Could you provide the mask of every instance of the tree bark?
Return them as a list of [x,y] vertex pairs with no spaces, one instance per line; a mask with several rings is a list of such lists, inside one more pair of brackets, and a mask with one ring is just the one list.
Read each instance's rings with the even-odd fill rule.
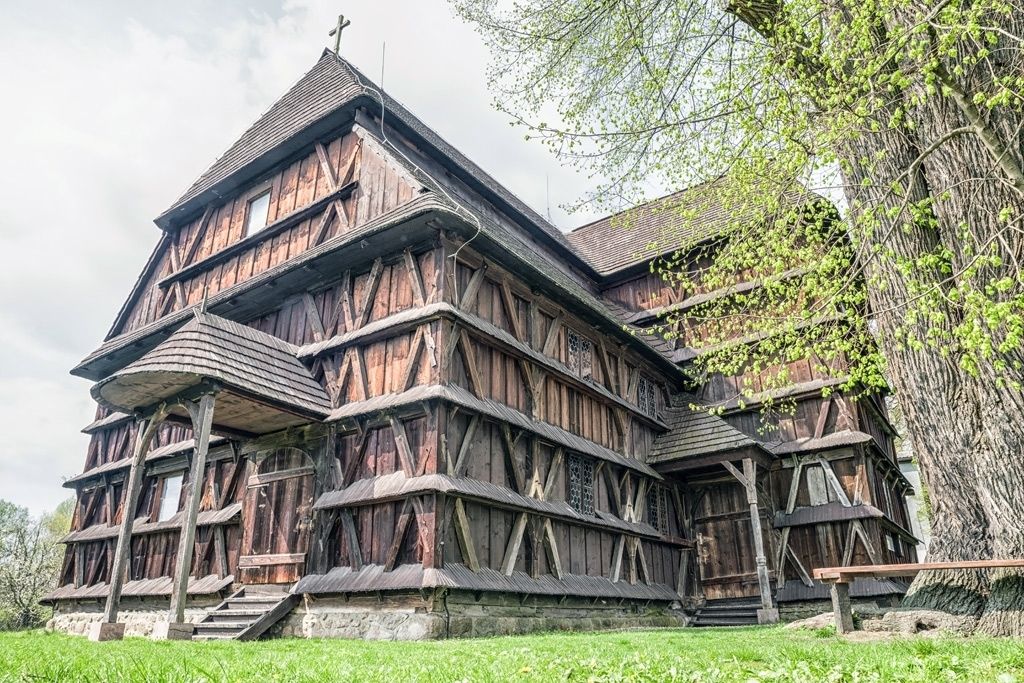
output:
[[[906,278],[897,265],[898,260],[915,260],[937,248],[939,235],[932,229],[905,219],[895,226],[883,220],[876,230],[860,235],[871,247],[878,245],[889,251],[869,264],[869,299],[878,320],[879,337],[888,365],[888,376],[906,417],[906,434],[918,459],[922,478],[930,494],[932,525],[931,560],[952,561],[991,557],[991,548],[986,519],[977,497],[973,458],[980,445],[981,417],[973,394],[965,390],[961,368],[928,346],[917,350],[898,339],[897,331],[904,323],[904,305],[913,297]],[[902,200],[889,191],[890,182],[908,170],[919,153],[903,132],[883,130],[857,139],[846,154],[845,184],[854,225],[862,221],[865,210],[880,213]],[[904,602],[909,606],[961,614],[979,614],[986,601],[987,582],[983,573],[974,571],[921,572],[913,583]],[[905,182],[906,201],[919,202],[930,196],[927,184],[921,173],[912,173]],[[921,321],[907,331],[921,339],[927,338],[928,323]],[[864,168],[860,159],[878,159],[873,168]],[[954,321],[954,311],[947,311],[947,325]],[[939,273],[934,274],[935,286],[939,286]]]
[[[1024,213],[1024,197],[1020,193],[979,133],[953,134],[956,130],[977,129],[978,118],[963,110],[963,93],[984,92],[991,86],[990,77],[999,70],[975,69],[954,82],[947,72],[943,74],[957,94],[933,95],[923,98],[922,104],[910,110],[923,145],[945,139],[921,164],[933,193],[941,240],[954,252],[953,272],[964,272],[962,284],[983,292],[988,283],[1008,276],[1019,284],[1022,241],[1000,216],[1008,208],[1018,220]],[[980,444],[974,455],[978,499],[985,514],[994,559],[1017,559],[1024,555],[1024,395],[995,370],[994,361],[1006,362],[1009,368],[1020,367],[1024,359],[1017,349],[997,353],[987,362],[980,362],[977,374],[963,377],[964,389],[972,393],[980,413]],[[992,575],[991,593],[978,625],[979,631],[991,635],[1024,635],[1024,574],[1016,570],[1002,570]],[[1004,112],[981,121],[989,136],[1000,139],[1003,149],[1015,151],[1010,167],[1019,167],[1020,144],[1013,141],[1021,126],[1020,117]],[[972,262],[979,253],[998,254],[1001,262],[972,270]],[[989,331],[996,346],[1005,339],[1005,332],[998,328]],[[1019,290],[991,296],[997,301],[1019,294]]]
[[[919,316],[908,322],[905,308],[916,296],[900,264],[915,264],[937,252],[943,235],[931,226],[918,224],[911,209],[932,199],[932,189],[921,168],[921,150],[927,147],[911,129],[890,129],[896,102],[874,113],[875,128],[867,126],[839,152],[855,238],[867,246],[870,306],[877,317],[880,342],[889,367],[888,377],[906,415],[907,434],[916,455],[932,502],[932,532],[931,559],[944,562],[992,557],[992,537],[980,490],[989,484],[987,463],[997,462],[1002,453],[988,450],[984,416],[976,383],[953,358],[931,347],[905,343],[901,331],[922,343],[939,324],[942,337],[949,340],[960,321],[958,312],[945,297],[935,297],[936,317]],[[964,614],[979,614],[987,602],[988,576],[975,570],[919,573],[905,599],[905,605]],[[769,1],[769,11],[751,15],[749,3],[730,3],[727,9],[763,35],[806,73],[794,73],[812,93],[820,70],[816,60],[790,43],[775,40],[774,31],[781,5]],[[919,287],[934,287],[944,293],[949,287],[942,272],[917,269],[913,276]],[[879,24],[876,38],[885,43],[885,27]],[[894,182],[904,189],[901,197],[891,190]],[[799,52],[787,55],[786,45]]]

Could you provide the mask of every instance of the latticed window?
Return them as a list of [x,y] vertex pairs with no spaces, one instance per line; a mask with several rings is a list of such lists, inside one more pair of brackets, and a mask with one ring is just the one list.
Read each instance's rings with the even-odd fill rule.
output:
[[569,367],[574,373],[583,378],[589,378],[593,376],[593,345],[591,341],[573,330],[567,330],[568,358],[568,363]]
[[667,533],[668,529],[667,504],[667,493],[665,488],[661,486],[652,486],[647,493],[647,520],[649,524],[663,533]]
[[569,456],[568,461],[568,502],[574,509],[583,514],[594,514],[594,466],[592,462],[584,458],[576,456]]
[[638,389],[637,404],[642,412],[652,417],[656,416],[657,410],[657,389],[655,383],[645,376],[641,375],[638,384]]

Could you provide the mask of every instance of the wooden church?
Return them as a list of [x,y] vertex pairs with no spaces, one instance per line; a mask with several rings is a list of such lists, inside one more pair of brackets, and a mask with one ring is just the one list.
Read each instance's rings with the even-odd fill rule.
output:
[[[329,51],[156,221],[161,238],[103,342],[72,371],[92,381],[97,410],[83,472],[67,481],[78,501],[58,587],[45,600],[55,608],[53,627],[105,640],[133,633],[166,638],[255,638],[264,634],[413,639],[551,630],[776,621],[827,598],[827,588],[810,579],[813,567],[915,560],[905,501],[909,487],[894,459],[892,430],[883,403],[821,393],[843,380],[794,369],[797,410],[765,432],[755,403],[727,406],[721,417],[690,408],[691,402],[723,403],[732,377],[694,385],[685,369],[701,348],[685,336],[673,344],[641,332],[658,315],[687,306],[654,275],[636,248],[658,238],[668,217],[645,208],[634,229],[617,229],[612,217],[563,235],[335,53]],[[896,580],[854,582],[853,599],[890,601],[906,587]],[[695,248],[715,234],[711,219],[707,231],[665,249]]]

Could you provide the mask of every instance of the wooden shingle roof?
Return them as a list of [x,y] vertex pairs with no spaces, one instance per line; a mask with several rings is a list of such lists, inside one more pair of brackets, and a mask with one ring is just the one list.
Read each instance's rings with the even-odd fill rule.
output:
[[656,437],[647,462],[653,464],[700,456],[704,456],[756,446],[760,443],[730,425],[724,420],[703,410],[694,410],[684,406],[674,406],[667,409],[665,418],[671,430]]
[[[207,313],[196,313],[194,318],[145,355],[95,385],[91,392],[97,401],[120,410],[132,411],[154,405],[204,381],[213,381],[233,393],[252,398],[260,404],[310,417],[323,418],[332,407],[326,392],[297,357],[297,347],[277,338],[241,324]],[[220,421],[215,410],[215,423]]]
[[308,126],[328,115],[363,92],[363,88],[356,82],[351,73],[338,67],[337,60],[325,52],[322,58],[267,110],[205,171],[174,204],[167,213],[215,186],[237,172],[244,169],[270,151]]
[[[575,229],[567,235],[569,241],[600,275],[607,277],[638,266],[658,256],[692,248],[703,242],[723,235],[734,225],[758,220],[759,208],[742,199],[732,200],[726,178],[720,177],[605,217]],[[808,190],[786,192],[783,198],[784,205],[802,205],[816,197]]]
[[187,208],[194,200],[215,189],[223,195],[225,189],[218,187],[237,175],[250,176],[287,156],[281,151],[287,143],[309,142],[330,129],[338,127],[360,105],[378,113],[382,106],[387,110],[388,125],[397,125],[411,132],[434,150],[442,161],[454,174],[521,216],[530,229],[561,248],[563,255],[579,262],[575,265],[585,268],[589,265],[572,247],[563,233],[449,143],[349,62],[326,49],[314,66],[246,130],[238,140],[229,147],[156,222],[163,225],[171,214]]

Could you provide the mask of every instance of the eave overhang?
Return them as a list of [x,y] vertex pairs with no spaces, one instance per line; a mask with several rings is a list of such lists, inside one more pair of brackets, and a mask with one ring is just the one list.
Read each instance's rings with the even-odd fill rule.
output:
[[[485,221],[483,231],[432,193],[426,193],[401,206],[253,277],[210,296],[207,301],[207,311],[232,320],[248,320],[267,312],[278,302],[292,295],[307,291],[312,283],[328,281],[328,273],[341,273],[354,262],[365,262],[399,252],[407,246],[436,237],[438,225],[474,238],[473,247],[500,262],[511,263],[540,277],[537,289],[558,300],[565,301],[574,313],[598,329],[613,335],[661,370],[668,382],[682,383],[687,379],[683,371],[667,357],[623,329],[623,322],[603,305],[599,299],[553,266],[549,267],[540,257],[506,231]],[[119,370],[154,348],[193,317],[192,309],[184,309],[170,314],[143,327],[107,341],[72,370],[72,374],[97,381]]]

